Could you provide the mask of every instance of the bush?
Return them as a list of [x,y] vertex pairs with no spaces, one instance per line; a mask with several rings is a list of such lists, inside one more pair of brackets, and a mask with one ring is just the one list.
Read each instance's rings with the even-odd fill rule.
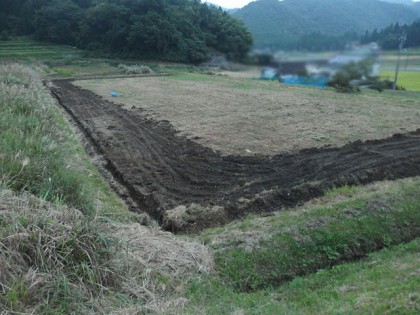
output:
[[351,93],[360,92],[360,88],[353,82],[359,81],[365,79],[369,77],[371,73],[373,64],[373,60],[368,59],[358,62],[351,62],[346,65],[339,71],[333,76],[331,81],[327,83],[327,85],[335,88],[339,92]]
[[360,88],[356,85],[351,83],[352,79],[351,78],[347,73],[343,72],[339,72],[334,75],[332,80],[326,84],[329,86],[335,88],[337,92],[350,93],[355,93],[360,92]]

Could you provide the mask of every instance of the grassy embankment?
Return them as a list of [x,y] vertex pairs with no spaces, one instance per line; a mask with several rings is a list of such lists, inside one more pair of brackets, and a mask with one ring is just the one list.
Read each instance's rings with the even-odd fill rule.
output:
[[297,278],[277,288],[245,293],[237,292],[223,282],[211,280],[193,282],[190,287],[188,293],[192,300],[191,304],[183,313],[188,314],[414,314],[418,314],[420,309],[419,278],[420,243],[418,239],[409,243],[393,247],[371,254],[365,259],[355,262],[341,265],[328,269],[321,270],[311,275]]
[[[120,226],[117,221],[131,222],[136,219],[110,191],[75,139],[70,128],[43,87],[36,73],[20,66],[5,66],[0,73],[1,146],[0,238],[0,310],[57,314],[76,313],[108,313],[115,311],[126,314],[157,310],[190,313],[352,313],[417,313],[420,308],[419,285],[419,241],[396,245],[417,237],[419,230],[420,180],[416,179],[379,184],[364,188],[347,187],[329,192],[323,200],[268,218],[252,218],[221,228],[205,231],[198,237],[216,252],[217,274],[202,277],[191,271],[187,273],[192,279],[187,286],[185,280],[157,268],[160,264],[147,265],[143,256],[136,260],[136,255],[144,255],[164,265],[169,264],[164,253],[172,250],[180,257],[181,251],[173,245],[180,240],[164,238],[170,245],[158,255],[146,252],[147,244],[134,253],[134,246],[126,244],[126,237],[117,236],[113,229],[121,233],[131,225]],[[372,254],[359,262],[336,265],[393,244],[397,246]],[[169,294],[180,297],[163,303]],[[182,308],[186,302],[182,295],[191,300],[186,309]],[[197,260],[195,251],[188,254]],[[160,302],[154,295],[164,296]],[[169,265],[171,271],[179,266]],[[141,242],[132,235],[125,235]]]
[[[0,286],[0,312],[51,314],[78,314],[119,312],[123,314],[134,314],[150,311],[163,311],[168,308],[183,305],[184,301],[170,298],[175,289],[167,282],[185,282],[185,275],[209,272],[213,262],[206,248],[198,243],[180,239],[136,223],[141,218],[129,212],[123,202],[112,193],[100,174],[87,156],[69,124],[42,83],[39,72],[17,64],[0,65]],[[170,257],[174,250],[177,257]]]
[[[53,100],[42,85],[41,79],[36,72],[19,65],[3,65],[0,72],[0,126],[1,132],[0,153],[0,183],[1,187],[0,220],[0,309],[19,312],[31,309],[44,313],[76,311],[75,305],[81,305],[90,300],[89,296],[102,294],[104,284],[111,287],[117,279],[108,262],[113,246],[101,231],[99,222],[105,217],[129,221],[130,215],[121,201],[114,195],[109,193],[109,189],[76,140],[71,129],[55,106]],[[16,195],[12,192],[27,192],[32,195]]]
[[[188,291],[194,302],[188,312],[194,313],[200,310],[193,305],[201,305],[201,312],[207,314],[226,313],[241,309],[251,313],[265,314],[358,313],[380,313],[389,312],[416,314],[420,308],[419,252],[420,218],[420,178],[375,184],[364,187],[345,187],[333,190],[320,200],[308,204],[302,207],[267,218],[251,217],[240,222],[202,232],[200,238],[215,251],[215,259],[219,277],[193,282]],[[381,248],[418,238],[408,245],[401,245],[372,254]],[[368,256],[358,262],[341,264],[348,260],[355,260]]]

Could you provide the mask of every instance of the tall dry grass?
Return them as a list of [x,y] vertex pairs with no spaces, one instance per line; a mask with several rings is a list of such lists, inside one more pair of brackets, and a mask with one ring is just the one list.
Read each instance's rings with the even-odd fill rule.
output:
[[115,251],[115,242],[107,236],[105,226],[100,224],[95,220],[87,220],[80,211],[64,206],[57,208],[51,204],[26,193],[16,195],[10,190],[0,188],[0,310],[29,313],[48,314],[83,312],[94,309],[92,305],[94,301],[113,289],[118,288],[120,279],[112,266],[112,258]]

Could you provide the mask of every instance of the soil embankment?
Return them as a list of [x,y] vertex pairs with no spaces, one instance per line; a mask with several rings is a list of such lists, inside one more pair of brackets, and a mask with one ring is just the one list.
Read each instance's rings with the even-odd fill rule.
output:
[[[312,198],[322,195],[325,189],[346,184],[363,184],[377,180],[403,178],[420,175],[420,129],[413,133],[395,135],[386,139],[362,142],[357,141],[338,148],[324,148],[303,150],[297,153],[272,156],[223,156],[187,138],[178,136],[170,123],[145,118],[140,111],[133,113],[101,98],[91,92],[75,86],[68,80],[55,81],[52,91],[62,105],[72,116],[85,134],[107,162],[107,168],[121,184],[127,188],[130,196],[142,209],[161,222],[165,222],[166,228],[174,230],[198,230],[204,227],[225,223],[251,212],[268,213],[299,204]],[[191,207],[183,213],[182,225],[168,218],[168,214],[175,208],[193,204],[201,207]]]

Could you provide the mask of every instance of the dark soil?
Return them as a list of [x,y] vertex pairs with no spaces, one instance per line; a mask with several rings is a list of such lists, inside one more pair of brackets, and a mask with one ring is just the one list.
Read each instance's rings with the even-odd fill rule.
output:
[[[322,195],[326,189],[347,184],[364,184],[378,180],[403,178],[420,175],[420,130],[406,134],[397,134],[389,138],[363,142],[357,141],[338,148],[318,148],[303,150],[297,153],[272,156],[223,156],[185,137],[179,137],[169,122],[152,120],[144,117],[140,111],[131,112],[103,99],[91,92],[72,85],[69,80],[56,80],[52,91],[62,106],[70,113],[87,137],[104,157],[107,163],[106,167],[122,185],[126,187],[130,195],[124,197],[133,199],[141,210],[146,212],[161,222],[166,222],[166,229],[176,230],[196,231],[206,227],[225,223],[249,213],[268,213],[298,205],[312,198]],[[167,211],[181,205],[187,206],[192,204],[201,205],[203,209],[219,206],[223,207],[223,215],[215,217],[207,215],[199,216],[195,215],[183,222],[182,226],[164,219]]]

